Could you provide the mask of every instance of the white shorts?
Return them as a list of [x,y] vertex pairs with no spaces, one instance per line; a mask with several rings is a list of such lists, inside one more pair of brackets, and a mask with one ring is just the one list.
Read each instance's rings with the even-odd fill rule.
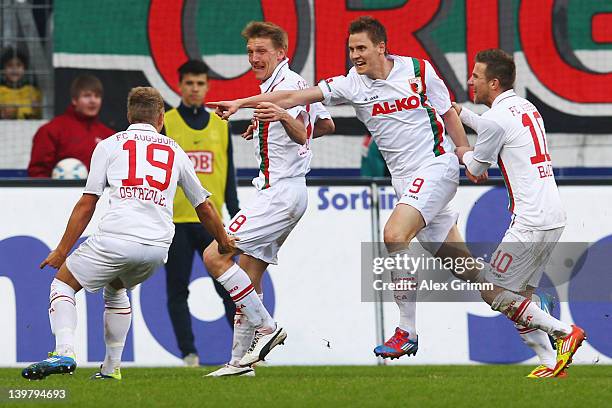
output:
[[458,214],[449,204],[456,193],[459,182],[459,164],[456,154],[446,153],[435,158],[416,170],[410,178],[393,178],[392,183],[398,198],[398,204],[408,204],[420,212],[426,225],[416,236],[419,242],[423,243],[426,249],[435,255],[441,244],[445,241],[450,230],[457,222]]
[[257,191],[255,198],[244,208],[234,216],[227,228],[227,232],[239,238],[236,244],[243,253],[271,264],[277,264],[277,253],[284,242],[303,215],[307,207],[308,195],[304,177],[285,179],[280,180],[267,189]]
[[90,292],[96,292],[117,278],[121,280],[125,288],[129,289],[144,281],[154,273],[156,269],[164,263],[167,257],[168,248],[164,247],[143,244],[135,242],[107,236],[102,236],[94,234],[79,246],[66,260],[67,267],[83,288]]
[[534,230],[515,224],[506,231],[501,243],[493,253],[485,275],[487,281],[514,292],[520,292],[525,290],[527,286],[537,287],[552,253],[563,232],[564,227],[548,230]]

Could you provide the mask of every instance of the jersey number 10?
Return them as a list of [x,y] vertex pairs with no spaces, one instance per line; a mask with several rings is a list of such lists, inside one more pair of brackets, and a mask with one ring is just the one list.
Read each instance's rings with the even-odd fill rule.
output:
[[[150,187],[163,191],[167,189],[170,183],[175,153],[170,146],[155,143],[147,145],[146,161],[150,164],[165,171],[165,178],[163,182],[157,181],[150,175],[145,176],[146,180]],[[137,162],[136,157],[137,150],[135,140],[129,140],[123,144],[123,150],[127,150],[129,154],[128,163],[129,161],[128,178],[122,180],[122,186],[142,186],[144,181],[143,178],[136,177],[136,166]],[[159,161],[154,159],[154,154],[155,150],[160,150],[168,153],[166,162]]]
[[[545,135],[537,118],[542,119],[542,118],[536,110],[533,114],[534,122],[530,117],[529,114],[525,113],[522,116],[522,123],[524,127],[529,127],[530,132],[532,137],[535,149],[535,155],[530,158],[532,164],[536,164],[551,160],[550,156],[547,150],[546,140]],[[543,153],[540,144],[540,140],[541,138],[544,149]],[[535,130],[534,121],[537,125],[539,132]]]

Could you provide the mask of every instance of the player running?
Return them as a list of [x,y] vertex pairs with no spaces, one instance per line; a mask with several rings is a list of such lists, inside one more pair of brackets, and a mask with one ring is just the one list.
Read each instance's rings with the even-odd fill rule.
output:
[[[548,152],[543,118],[534,105],[514,93],[515,65],[511,56],[498,49],[479,51],[469,84],[474,90],[474,102],[487,105],[490,109],[480,116],[459,105],[454,105],[463,123],[475,130],[478,134],[474,148],[460,147],[456,149],[458,157],[466,166],[466,173],[471,180],[475,180],[493,164],[498,162],[507,187],[512,221],[501,243],[491,257],[491,262],[480,273],[476,280],[495,284],[494,290],[482,292],[483,299],[495,309],[513,320],[522,338],[539,356],[542,363],[527,376],[531,378],[548,378],[565,375],[564,370],[585,338],[585,332],[579,327],[559,321],[530,300],[542,276],[544,268],[564,229],[566,218],[553,173],[551,158]],[[556,358],[548,338],[548,334],[556,340]]]
[[[277,253],[306,210],[308,198],[305,177],[310,168],[311,154],[309,146],[314,127],[318,135],[334,132],[334,125],[329,114],[320,104],[300,105],[286,111],[275,104],[269,103],[262,106],[254,128],[249,128],[243,136],[247,139],[252,138],[260,174],[252,181],[257,191],[255,198],[232,219],[228,227],[229,232],[239,238],[237,245],[242,253],[236,265],[230,254],[220,254],[215,241],[204,251],[204,259],[208,272],[227,289],[236,304],[236,313],[231,361],[208,376],[251,376],[255,374],[251,366],[262,359],[278,344],[282,344],[286,336],[285,330],[276,324],[262,303],[263,296],[261,282],[263,275],[269,264],[277,264]],[[278,90],[298,90],[307,87],[306,81],[290,69],[287,57],[288,43],[287,33],[280,27],[268,22],[250,22],[241,33],[246,40],[249,62],[256,77],[261,82],[260,89],[263,94]]]
[[[55,349],[46,360],[30,365],[21,372],[25,379],[42,379],[49,375],[74,372],[77,366],[74,348],[74,340],[77,321],[75,294],[83,287],[89,292],[95,292],[103,288],[104,304],[104,338],[106,346],[106,357],[100,369],[91,379],[121,379],[120,365],[122,352],[131,322],[131,308],[127,290],[146,280],[166,259],[174,232],[172,220],[173,200],[178,184],[182,187],[203,225],[217,241],[219,251],[230,254],[236,252],[235,239],[227,235],[216,211],[208,199],[210,195],[200,184],[191,161],[184,151],[171,139],[158,133],[163,126],[164,116],[163,99],[157,90],[147,87],[139,87],[131,90],[128,97],[128,119],[131,124],[126,131],[118,133],[99,143],[93,153],[90,172],[83,195],[75,206],[61,241],[41,264],[41,268],[48,265],[59,269],[51,285],[49,315],[51,328],[56,340]],[[69,252],[90,222],[107,182],[110,186],[110,208],[101,220],[97,231],[68,256]]]
[[[410,254],[409,244],[415,237],[435,256],[470,256],[456,227],[457,213],[448,205],[456,192],[459,180],[459,162],[444,134],[446,129],[456,146],[468,146],[467,138],[456,112],[452,109],[448,90],[429,62],[425,60],[388,54],[386,30],[378,20],[365,16],[354,20],[349,27],[349,56],[354,66],[346,76],[333,77],[305,90],[279,91],[237,100],[212,103],[220,116],[227,118],[243,107],[256,107],[255,117],[265,114],[261,102],[273,102],[285,108],[321,101],[329,105],[348,103],[354,107],[358,119],[364,123],[374,138],[390,170],[394,188],[399,200],[384,228],[384,241],[390,256]],[[394,297],[400,311],[399,325],[390,339],[373,350],[376,355],[393,358],[416,354],[419,345],[416,327],[416,290],[395,290]],[[393,281],[417,280],[417,275],[394,269],[391,274]],[[445,243],[461,243],[451,247]]]

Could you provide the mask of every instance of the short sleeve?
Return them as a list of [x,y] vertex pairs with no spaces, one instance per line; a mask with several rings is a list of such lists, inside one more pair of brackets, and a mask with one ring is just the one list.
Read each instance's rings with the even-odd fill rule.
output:
[[105,143],[102,142],[97,144],[92,155],[89,174],[88,175],[86,185],[83,193],[93,194],[101,196],[107,183],[107,172],[109,155],[105,147]]
[[299,115],[305,112],[306,112],[304,107],[301,105],[297,105],[299,106],[296,106],[285,110],[295,119],[298,118]]
[[181,148],[177,153],[179,157],[180,175],[178,183],[182,188],[187,198],[193,207],[196,207],[207,199],[212,194],[203,188],[194,170],[193,164],[184,151]]
[[352,81],[348,76],[337,76],[335,77],[320,81],[318,85],[322,92],[324,98],[322,102],[326,105],[337,105],[345,103],[351,103],[354,92]]
[[331,119],[331,116],[329,112],[325,108],[322,103],[318,102],[310,105],[310,115],[312,123],[314,123],[319,119]]
[[432,65],[426,60],[424,60],[425,70],[426,94],[428,99],[431,103],[436,111],[441,115],[445,114],[451,107],[451,102],[449,93],[447,88],[443,81],[438,76]]

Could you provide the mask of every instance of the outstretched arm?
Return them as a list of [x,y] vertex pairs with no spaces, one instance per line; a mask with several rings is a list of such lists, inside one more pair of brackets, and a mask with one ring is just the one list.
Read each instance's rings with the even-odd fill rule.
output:
[[282,108],[286,109],[301,105],[305,105],[311,103],[319,102],[323,100],[323,94],[318,85],[304,90],[276,91],[230,101],[208,102],[207,106],[215,108],[215,113],[223,119],[227,119],[241,108],[256,108],[262,102],[270,102],[277,105]]

